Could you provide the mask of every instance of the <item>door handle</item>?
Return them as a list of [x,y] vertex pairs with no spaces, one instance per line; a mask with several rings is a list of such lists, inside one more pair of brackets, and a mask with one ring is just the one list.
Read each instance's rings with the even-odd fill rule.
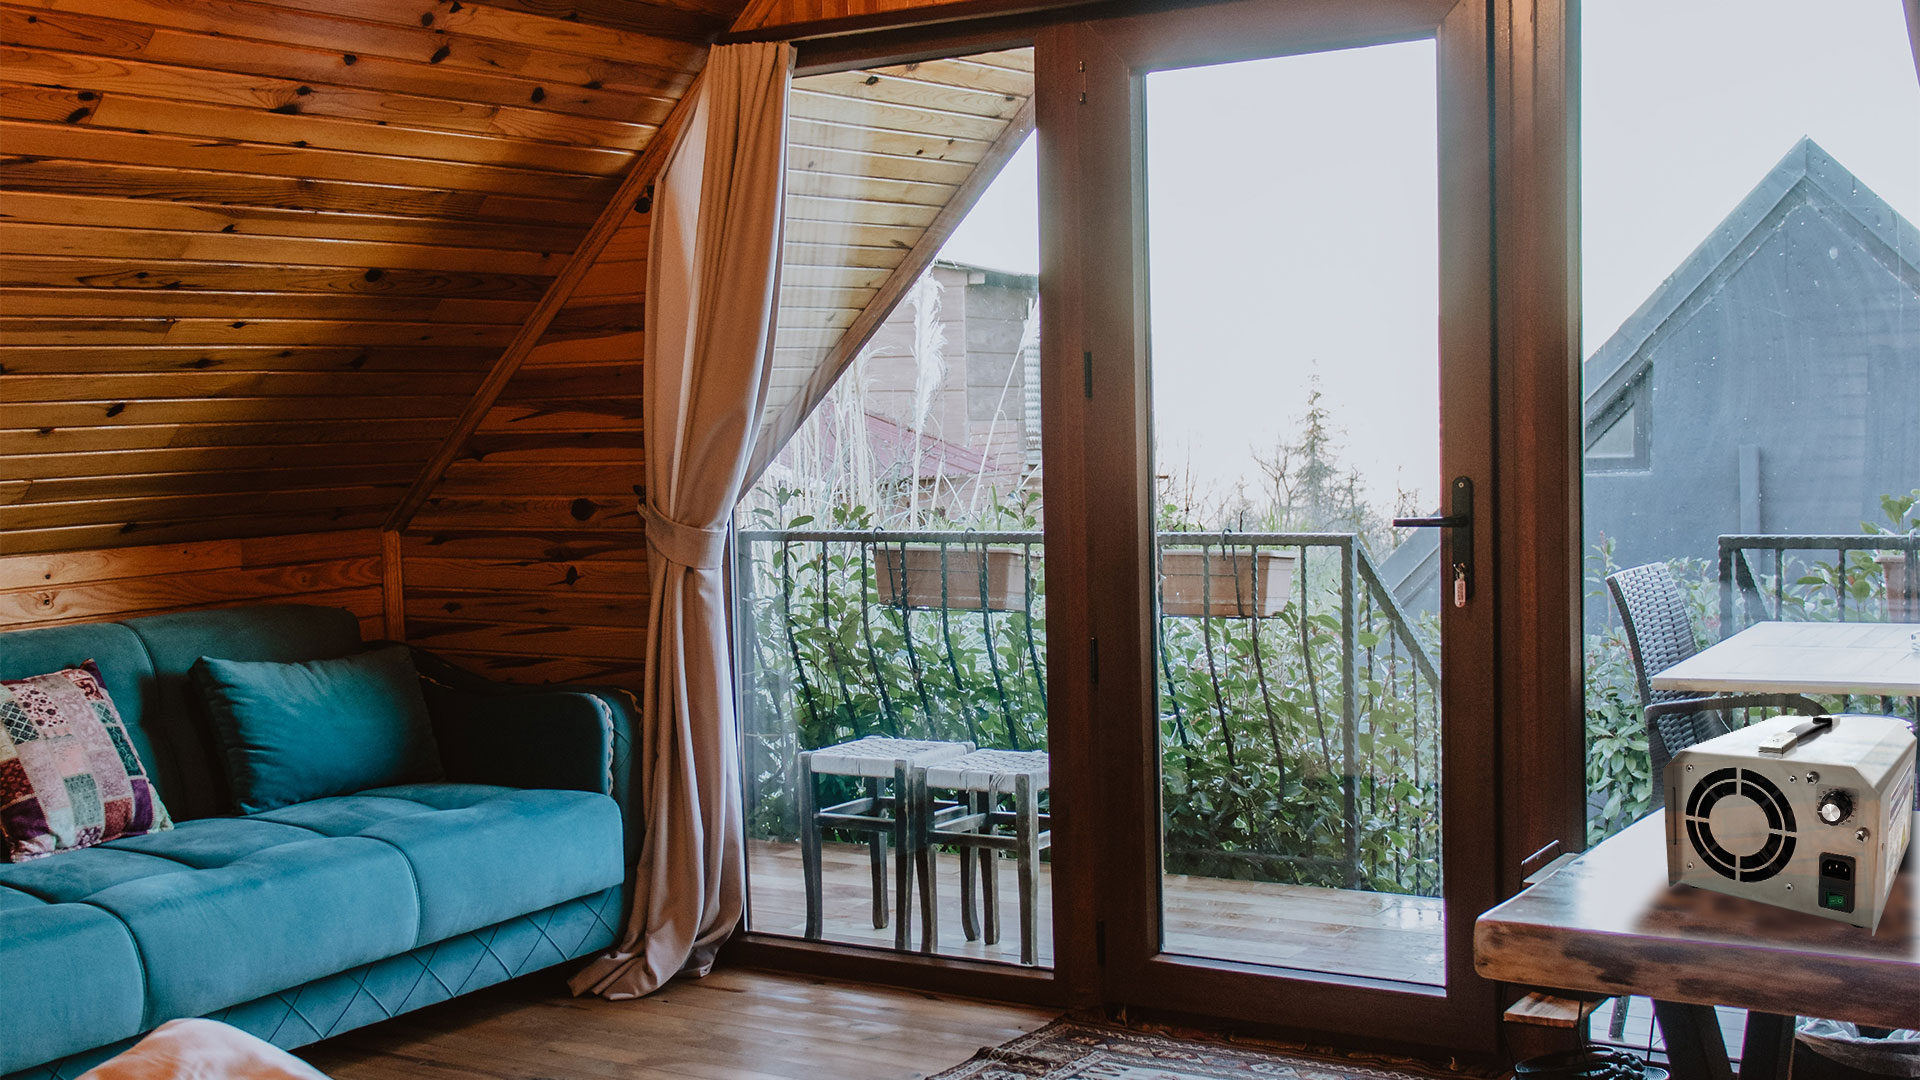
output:
[[1473,573],[1473,484],[1469,477],[1462,475],[1452,481],[1450,512],[1442,516],[1394,518],[1391,523],[1398,528],[1434,527],[1452,530],[1449,540],[1453,577],[1453,600],[1455,608],[1465,607],[1472,594]]

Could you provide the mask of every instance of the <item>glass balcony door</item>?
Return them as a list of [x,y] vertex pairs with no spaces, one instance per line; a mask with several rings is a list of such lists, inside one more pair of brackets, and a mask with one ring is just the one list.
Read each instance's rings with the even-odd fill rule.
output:
[[[1088,640],[1087,714],[1062,721],[1084,734],[1100,784],[1103,907],[1094,932],[1110,999],[1277,1024],[1372,1033],[1387,1014],[1403,1038],[1459,1043],[1464,1020],[1490,1015],[1491,989],[1471,977],[1471,919],[1493,901],[1492,401],[1484,8],[1471,4],[1276,4],[1262,0],[1067,28],[1040,42],[1041,69],[1079,76],[1079,91],[1041,107],[1060,152],[1042,163],[1043,204],[1071,208],[1043,239],[1069,264],[1041,286],[1050,313],[1049,368],[1076,370],[1081,412],[1048,431],[1081,447],[1077,475],[1049,474],[1050,550],[1084,549],[1086,566],[1052,571],[1056,597],[1086,589],[1086,611],[1053,618],[1054,641]],[[1450,518],[1454,528],[1395,527],[1395,518]]]

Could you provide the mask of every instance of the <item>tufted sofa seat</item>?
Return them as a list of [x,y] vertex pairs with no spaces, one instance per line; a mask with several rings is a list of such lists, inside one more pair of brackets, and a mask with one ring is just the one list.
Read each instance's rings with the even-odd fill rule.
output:
[[151,620],[0,635],[0,678],[15,678],[94,658],[178,825],[174,829],[0,867],[0,1066],[10,1078],[72,1077],[168,1019],[211,1015],[288,1048],[607,947],[614,939],[634,837],[624,819],[627,716],[616,693],[500,688],[420,655],[428,701],[450,781],[379,788],[290,805],[250,816],[221,815],[223,795],[207,798],[219,770],[203,725],[189,710],[166,716],[167,704],[184,705],[178,679],[199,655],[285,660],[341,655],[362,647],[351,614],[331,609],[276,607],[205,613],[156,627]]

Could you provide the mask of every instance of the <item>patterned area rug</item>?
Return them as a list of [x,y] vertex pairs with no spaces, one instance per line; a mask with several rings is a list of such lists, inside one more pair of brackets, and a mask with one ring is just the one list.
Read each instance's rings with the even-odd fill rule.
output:
[[1255,1077],[1294,1080],[1431,1080],[1435,1074],[1403,1070],[1376,1063],[1306,1057],[1255,1045],[1211,1042],[1095,1024],[1073,1019],[1063,1019],[999,1047],[983,1049],[972,1060],[929,1078],[933,1080],[1212,1080]]

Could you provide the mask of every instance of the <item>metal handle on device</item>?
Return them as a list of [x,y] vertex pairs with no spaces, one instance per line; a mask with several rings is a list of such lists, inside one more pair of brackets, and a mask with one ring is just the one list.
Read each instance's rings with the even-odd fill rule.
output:
[[1452,530],[1450,538],[1454,607],[1464,607],[1471,595],[1473,562],[1473,484],[1469,477],[1462,475],[1452,481],[1450,512],[1444,516],[1396,518],[1391,522],[1397,528],[1430,527]]
[[1782,755],[1799,742],[1833,729],[1834,717],[1827,715],[1813,717],[1785,731],[1771,736],[1758,746],[1759,753],[1773,755]]

